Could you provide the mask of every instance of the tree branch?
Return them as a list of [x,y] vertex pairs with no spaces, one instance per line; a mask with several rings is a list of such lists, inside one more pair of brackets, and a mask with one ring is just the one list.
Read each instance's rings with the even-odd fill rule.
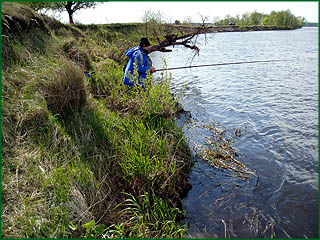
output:
[[196,42],[195,40],[193,44],[191,40],[198,34],[206,33],[206,29],[204,25],[199,28],[191,28],[187,29],[192,32],[191,33],[183,34],[179,36],[176,34],[172,34],[166,35],[164,40],[162,41],[161,42],[157,36],[157,39],[159,43],[150,47],[149,51],[150,53],[155,51],[166,52],[171,52],[172,50],[165,48],[170,46],[181,45],[185,47],[193,50],[197,54],[199,54],[200,49],[196,46]]

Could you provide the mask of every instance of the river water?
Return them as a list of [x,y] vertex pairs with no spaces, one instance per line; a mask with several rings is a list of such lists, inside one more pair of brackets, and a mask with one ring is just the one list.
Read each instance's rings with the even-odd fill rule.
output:
[[[157,69],[163,67],[163,58],[169,67],[173,67],[217,63],[263,60],[285,59],[290,61],[282,62],[247,64],[172,70],[172,89],[177,92],[186,87],[180,101],[191,114],[191,119],[188,114],[177,119],[183,128],[190,146],[194,151],[194,166],[190,174],[191,189],[183,202],[183,207],[186,212],[185,222],[189,228],[185,237],[197,238],[254,237],[301,238],[316,238],[318,234],[318,84],[318,28],[303,28],[298,30],[284,31],[234,32],[199,35],[196,43],[200,48],[200,55],[191,60],[192,50],[175,46],[172,53],[152,53],[151,57]],[[213,133],[202,127],[209,124],[227,130],[236,129],[241,130],[241,137],[233,141],[232,146],[239,154],[238,160],[245,164],[256,175],[246,179],[231,175],[227,172],[213,167],[200,157],[196,157],[197,150],[195,146],[205,144],[205,139]]]

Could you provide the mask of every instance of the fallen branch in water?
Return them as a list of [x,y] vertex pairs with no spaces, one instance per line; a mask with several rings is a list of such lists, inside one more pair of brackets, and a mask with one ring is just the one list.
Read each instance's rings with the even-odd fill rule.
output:
[[200,50],[195,44],[194,44],[191,42],[192,38],[197,34],[189,34],[181,36],[179,36],[172,34],[173,35],[169,35],[165,36],[165,40],[162,41],[157,44],[150,47],[149,51],[150,53],[156,51],[165,52],[169,52],[173,51],[171,49],[167,49],[166,47],[171,46],[181,45],[185,47],[194,50],[198,55]]
[[199,54],[200,49],[196,45],[196,38],[193,42],[194,37],[195,37],[200,34],[207,33],[207,29],[204,25],[204,24],[200,27],[196,28],[190,28],[189,33],[181,33],[180,35],[176,34],[168,34],[166,35],[164,40],[160,41],[160,40],[157,36],[158,44],[154,45],[151,46],[149,50],[150,53],[155,51],[166,52],[171,52],[172,50],[171,49],[167,49],[166,47],[179,45],[183,46],[192,50],[197,54]]

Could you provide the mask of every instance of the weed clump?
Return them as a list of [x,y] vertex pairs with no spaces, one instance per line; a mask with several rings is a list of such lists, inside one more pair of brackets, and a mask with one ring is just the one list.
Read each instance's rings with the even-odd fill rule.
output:
[[207,138],[206,147],[202,147],[200,150],[200,155],[212,166],[218,169],[223,170],[229,171],[234,174],[240,177],[245,178],[249,178],[255,174],[242,163],[235,158],[240,156],[236,149],[231,146],[234,138],[241,138],[241,131],[238,129],[232,129],[232,131],[218,127],[214,124],[205,126],[203,126],[211,132],[211,136]]
[[84,71],[88,71],[91,70],[91,66],[90,61],[88,56],[85,52],[81,51],[77,45],[76,41],[73,40],[73,41],[66,42],[62,47],[67,57],[72,60],[75,64],[81,67]]
[[55,114],[61,115],[65,115],[68,110],[75,109],[79,109],[85,103],[86,99],[86,91],[84,81],[84,76],[82,71],[70,61],[62,60],[61,65],[56,68],[53,68],[51,74],[47,76],[43,76],[43,79],[40,79],[40,91],[47,103],[48,108]]
[[[122,211],[127,214],[132,218],[126,223],[130,226],[130,230],[127,235],[130,237],[141,237],[152,236],[155,238],[182,238],[184,233],[186,232],[186,227],[181,228],[181,227],[176,225],[175,221],[183,216],[182,211],[178,208],[173,208],[168,205],[163,199],[155,197],[151,198],[148,192],[137,197],[132,196],[134,195],[128,195],[128,198],[123,202],[126,208]],[[109,232],[107,231],[105,235],[108,236]]]

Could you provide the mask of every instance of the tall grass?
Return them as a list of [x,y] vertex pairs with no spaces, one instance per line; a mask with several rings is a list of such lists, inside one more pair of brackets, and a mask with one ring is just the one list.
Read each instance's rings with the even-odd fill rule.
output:
[[128,197],[121,203],[117,207],[121,206],[125,208],[121,212],[126,218],[125,222],[108,226],[102,224],[98,224],[93,220],[83,225],[86,230],[85,238],[95,238],[99,237],[106,238],[177,238],[182,238],[187,229],[186,230],[186,225],[181,225],[176,222],[183,216],[183,212],[178,208],[169,206],[167,202],[160,198],[156,197],[151,197],[147,191],[146,193],[137,197],[127,193],[123,194]]
[[125,204],[126,208],[123,210],[131,217],[128,222],[130,229],[128,233],[128,237],[132,238],[146,238],[150,237],[159,238],[181,238],[186,231],[186,225],[182,226],[176,223],[176,220],[181,217],[182,211],[177,208],[173,208],[168,205],[163,199],[157,197],[151,198],[148,192],[138,197],[137,198],[131,195],[128,195],[128,199],[126,199]]
[[163,178],[166,179],[175,173],[176,162],[174,156],[176,148],[175,143],[176,143],[173,135],[167,132],[163,133],[164,128],[158,129],[153,126],[147,125],[140,119],[140,121],[135,119],[134,121],[126,120],[122,121],[123,131],[127,137],[121,141],[121,147],[119,150],[123,156],[120,165],[124,172],[126,177],[129,181],[134,180],[131,178],[141,178],[141,180],[151,180],[157,176],[163,175]]

